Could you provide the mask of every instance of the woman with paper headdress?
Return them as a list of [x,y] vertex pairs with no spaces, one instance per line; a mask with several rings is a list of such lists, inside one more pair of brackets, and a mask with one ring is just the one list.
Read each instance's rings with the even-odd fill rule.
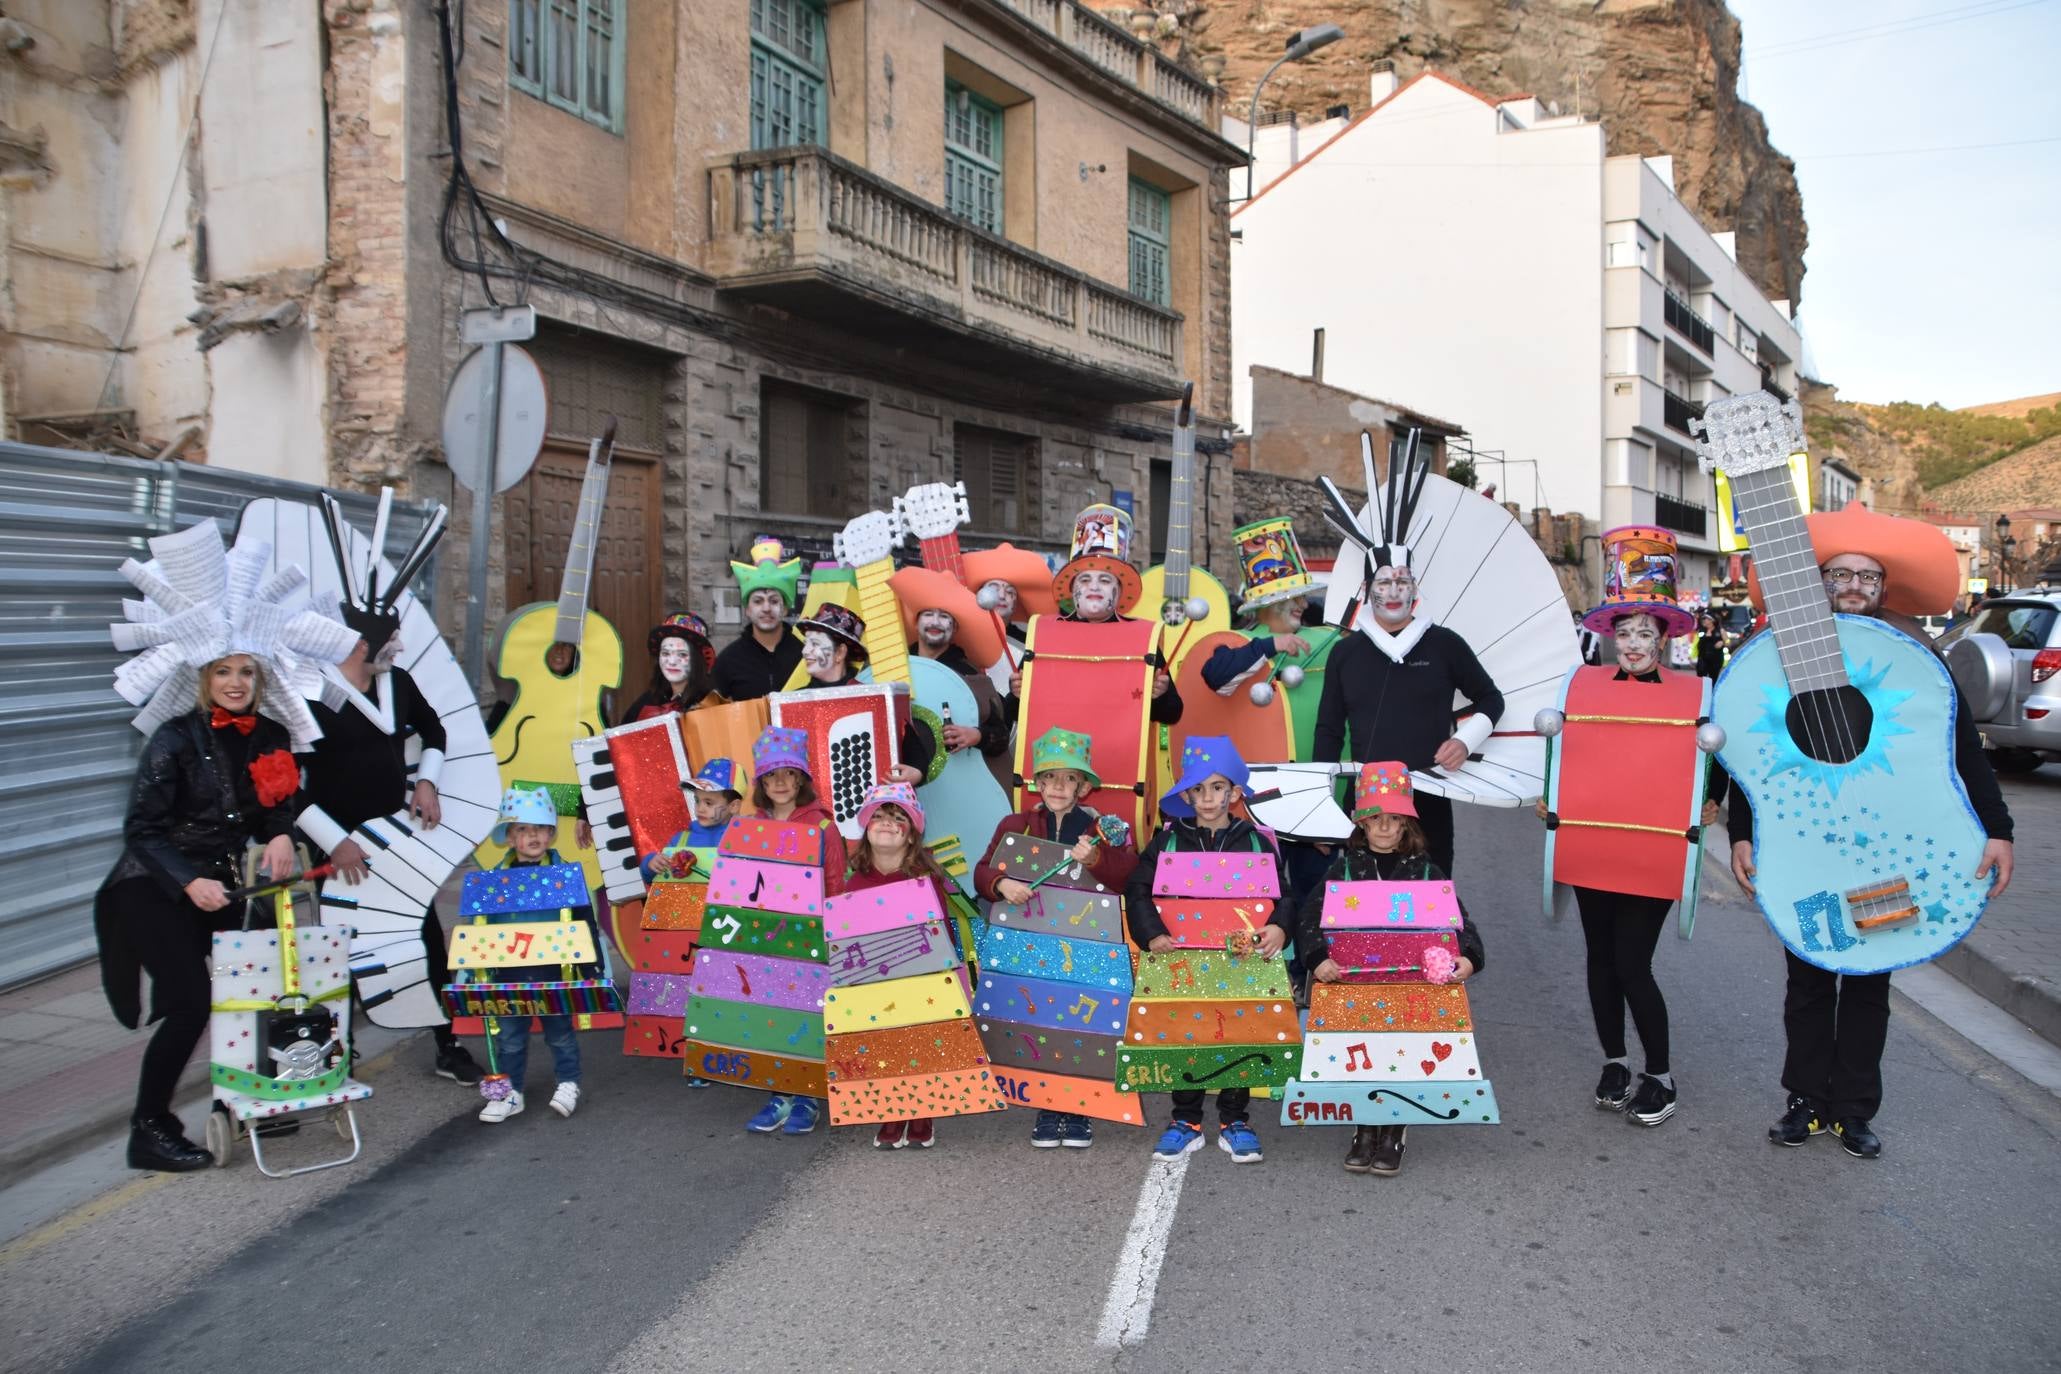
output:
[[147,599],[123,603],[128,622],[111,627],[115,648],[138,654],[115,671],[115,689],[140,710],[134,725],[149,737],[133,786],[121,855],[96,896],[95,917],[105,991],[119,1021],[134,1029],[142,1020],[139,974],[152,977],[150,1020],[160,1023],[143,1058],[127,1158],[132,1168],[180,1172],[208,1166],[212,1156],[187,1138],[170,1105],[177,1079],[208,1024],[210,980],[206,959],[212,930],[239,925],[242,915],[228,899],[248,844],[263,844],[260,873],[283,878],[296,865],[291,835],[299,773],[291,752],[311,744],[320,732],[304,699],[321,664],[342,662],[357,646],[359,633],[313,612],[288,610],[283,602],[306,581],[300,568],[288,568],[259,585],[270,546],[244,543],[226,553],[214,523],[206,520],[184,531],[150,540],[152,563],[124,562],[121,572]]

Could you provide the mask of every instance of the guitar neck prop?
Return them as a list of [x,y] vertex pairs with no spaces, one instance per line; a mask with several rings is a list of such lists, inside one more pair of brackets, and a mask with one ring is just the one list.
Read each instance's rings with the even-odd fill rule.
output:
[[617,422],[611,415],[601,436],[592,440],[577,513],[567,555],[558,604],[555,642],[577,647],[582,643],[600,516],[606,497]]

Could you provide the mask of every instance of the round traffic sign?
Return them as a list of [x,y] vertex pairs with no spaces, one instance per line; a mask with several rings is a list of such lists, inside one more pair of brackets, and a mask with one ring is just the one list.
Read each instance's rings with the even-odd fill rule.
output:
[[[547,416],[546,388],[541,371],[528,353],[518,345],[504,344],[498,412],[500,418],[493,487],[496,492],[509,490],[527,475],[543,443]],[[474,348],[454,372],[447,391],[441,430],[446,460],[459,484],[476,491],[482,479],[485,460],[482,419],[493,346]]]

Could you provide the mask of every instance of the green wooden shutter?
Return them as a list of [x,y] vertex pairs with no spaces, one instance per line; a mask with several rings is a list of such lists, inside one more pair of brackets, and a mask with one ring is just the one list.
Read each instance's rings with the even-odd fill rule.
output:
[[945,203],[948,210],[967,219],[988,232],[1001,234],[1003,222],[1002,145],[1002,115],[999,108],[954,82],[947,82],[945,92]]
[[1129,289],[1134,294],[1164,306],[1170,304],[1170,285],[1168,264],[1171,214],[1169,193],[1133,177],[1129,182]]
[[621,41],[623,0],[508,0],[508,45],[511,85],[614,132],[622,131],[623,45]]

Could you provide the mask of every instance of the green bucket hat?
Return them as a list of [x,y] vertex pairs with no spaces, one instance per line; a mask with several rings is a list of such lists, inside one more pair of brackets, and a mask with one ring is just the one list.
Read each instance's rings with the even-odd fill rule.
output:
[[1102,783],[1090,764],[1090,738],[1086,734],[1055,727],[1047,731],[1033,742],[1031,777],[1052,769],[1071,769],[1082,773],[1087,779],[1090,790],[1100,789]]

